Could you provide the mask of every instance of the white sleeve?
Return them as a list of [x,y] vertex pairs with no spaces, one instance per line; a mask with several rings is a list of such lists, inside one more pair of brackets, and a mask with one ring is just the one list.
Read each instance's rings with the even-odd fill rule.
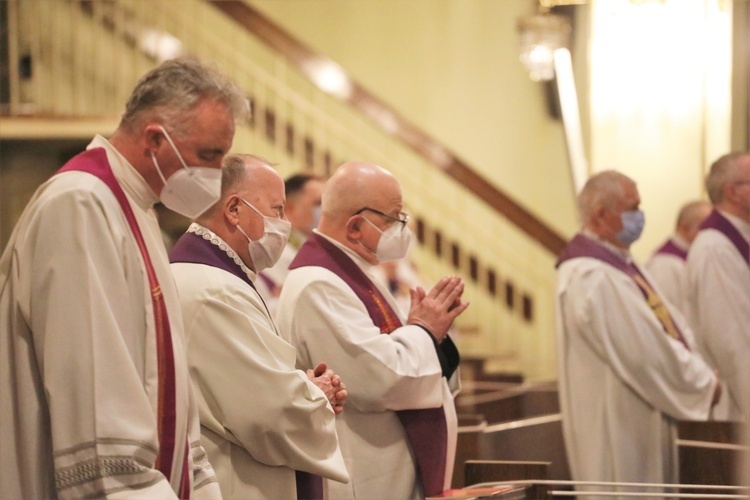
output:
[[[210,414],[201,416],[203,425],[225,438],[241,446],[257,461],[270,466],[280,466],[309,472],[340,481],[348,480],[335,429],[335,415],[325,395],[302,371],[295,368],[294,348],[277,335],[257,293],[241,280],[207,266],[186,264],[172,264],[180,291],[188,339],[188,357],[195,390],[200,392]],[[217,273],[232,277],[231,281],[216,279]]]
[[750,406],[746,400],[740,400],[739,396],[750,394],[750,372],[747,357],[750,352],[750,268],[741,258],[735,247],[722,235],[717,231],[706,231],[705,236],[702,231],[696,239],[689,255],[688,270],[699,336],[709,358],[716,362],[721,378],[727,381],[730,396],[737,399],[735,403],[746,412],[750,412]]
[[622,272],[596,266],[570,282],[566,295],[577,299],[564,301],[571,310],[565,311],[565,317],[574,318],[579,324],[575,326],[593,350],[612,367],[620,379],[652,406],[676,419],[707,419],[715,386],[717,382],[712,370],[698,354],[687,349],[683,344],[666,333],[632,279]]
[[49,414],[57,489],[60,497],[120,496],[169,498],[176,496],[166,478],[154,467],[158,445],[155,410],[144,387],[144,358],[154,353],[148,352],[146,327],[145,292],[141,260],[118,205],[112,196],[97,196],[94,190],[78,190],[42,198],[36,214],[30,215],[26,236],[18,248],[24,263],[20,271],[30,278],[20,281],[20,304],[29,304],[30,310],[21,311],[30,323],[41,381],[44,386]]
[[380,411],[439,407],[443,404],[442,389],[443,385],[441,368],[432,338],[424,329],[413,325],[402,326],[389,334],[382,334],[374,324],[364,305],[347,284],[336,275],[321,268],[306,268],[300,272],[314,279],[299,281],[300,273],[295,270],[290,273],[280,300],[279,319],[281,332],[298,350],[298,364],[305,369],[323,361],[339,374],[349,390],[347,402],[361,411]]

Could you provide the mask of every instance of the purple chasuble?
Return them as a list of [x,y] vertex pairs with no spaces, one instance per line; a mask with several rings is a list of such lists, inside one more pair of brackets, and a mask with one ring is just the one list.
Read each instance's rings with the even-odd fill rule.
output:
[[[198,234],[187,232],[180,237],[169,253],[170,263],[189,263],[202,264],[223,270],[241,279],[254,289],[256,289],[252,281],[237,263],[223,250]],[[296,476],[297,498],[301,500],[323,500],[323,485],[321,477],[304,471],[295,471]],[[258,294],[261,300],[265,304],[262,297]]]
[[596,241],[579,233],[572,239],[559,257],[555,267],[559,267],[565,261],[581,257],[593,258],[604,262],[621,271],[633,279],[665,331],[669,336],[679,341],[690,351],[689,347],[677,325],[673,320],[668,310],[657,293],[635,265],[627,262],[622,258],[609,250],[604,246]]
[[677,257],[684,261],[687,259],[687,251],[675,244],[673,240],[669,239],[660,247],[654,252],[654,255],[660,254],[667,255],[672,255]]
[[[313,233],[302,246],[289,267],[290,270],[302,267],[312,266],[323,267],[340,277],[352,290],[362,302],[375,325],[384,333],[388,334],[403,324],[385,298],[374,284],[347,254],[320,235]],[[417,468],[417,476],[421,483],[425,496],[433,496],[443,492],[446,469],[447,442],[448,434],[443,407],[426,409],[402,410],[396,412],[401,422],[415,457]],[[456,349],[447,336],[443,343],[450,342],[446,348]]]
[[701,230],[706,229],[714,229],[725,235],[735,247],[746,262],[750,265],[750,246],[734,225],[725,217],[720,213],[714,209],[708,217],[703,222],[700,226]]

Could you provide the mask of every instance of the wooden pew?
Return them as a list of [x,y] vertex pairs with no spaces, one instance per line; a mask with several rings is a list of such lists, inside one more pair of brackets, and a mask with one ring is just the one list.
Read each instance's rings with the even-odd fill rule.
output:
[[741,461],[748,464],[748,453],[747,446],[742,446],[746,432],[746,425],[737,422],[697,421],[680,421],[678,425],[678,445],[680,464],[680,482],[686,484],[741,485],[740,481],[736,474]]
[[[550,462],[521,461],[480,460],[470,460],[465,463],[465,476],[464,481],[466,485],[474,485],[491,482],[525,480],[547,480]],[[529,487],[527,498],[542,499],[548,497],[548,487],[544,485],[535,485]]]

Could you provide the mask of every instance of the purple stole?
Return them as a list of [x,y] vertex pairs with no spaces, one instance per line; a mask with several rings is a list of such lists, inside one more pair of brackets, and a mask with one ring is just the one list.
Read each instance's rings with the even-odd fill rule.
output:
[[[311,266],[324,267],[341,278],[362,302],[375,325],[379,328],[382,334],[388,334],[403,325],[398,316],[378,289],[353,260],[340,249],[320,235],[313,233],[302,246],[290,265],[289,269]],[[437,408],[396,411],[415,457],[418,480],[422,483],[424,496],[434,496],[443,492],[446,470],[447,438],[448,434],[444,411],[442,407]]]
[[[170,263],[191,263],[202,264],[223,270],[241,279],[255,290],[253,282],[236,262],[223,250],[198,234],[187,232],[180,237],[169,253]],[[304,471],[296,471],[297,499],[323,499],[323,485],[321,477]],[[263,298],[258,294],[264,305]]]
[[[176,383],[173,346],[166,305],[150,256],[135,216],[124,192],[115,177],[108,162],[105,148],[94,148],[78,154],[64,165],[58,172],[77,171],[86,172],[100,179],[112,192],[119,204],[127,221],[142,258],[150,287],[156,333],[158,374],[158,400],[157,415],[159,447],[155,467],[170,481],[175,448],[177,444],[176,431]],[[188,454],[189,450],[186,436],[181,478],[178,494],[180,498],[189,498],[191,493],[190,478],[191,471],[188,465]]]
[[664,330],[669,336],[679,341],[690,351],[689,347],[677,325],[673,320],[666,306],[653,288],[640,271],[635,264],[629,263],[596,241],[579,233],[572,239],[558,259],[556,267],[560,266],[565,261],[580,257],[588,257],[602,261],[621,271],[633,279]]
[[663,255],[672,255],[677,257],[684,261],[687,259],[687,252],[685,249],[681,248],[674,243],[671,238],[660,247],[654,252],[654,255],[660,254]]
[[744,238],[736,228],[729,220],[716,210],[713,210],[710,215],[706,218],[700,226],[701,230],[706,229],[714,229],[725,235],[735,247],[746,262],[750,265],[750,245]]

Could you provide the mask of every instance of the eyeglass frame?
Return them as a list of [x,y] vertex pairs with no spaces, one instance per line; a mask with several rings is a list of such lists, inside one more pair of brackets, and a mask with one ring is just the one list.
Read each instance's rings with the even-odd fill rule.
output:
[[395,222],[398,222],[402,224],[401,230],[403,231],[409,221],[410,217],[406,212],[400,211],[398,215],[404,218],[400,218],[392,216],[379,210],[368,207],[363,207],[355,212],[353,215],[361,215],[363,211],[368,210],[382,216]]

